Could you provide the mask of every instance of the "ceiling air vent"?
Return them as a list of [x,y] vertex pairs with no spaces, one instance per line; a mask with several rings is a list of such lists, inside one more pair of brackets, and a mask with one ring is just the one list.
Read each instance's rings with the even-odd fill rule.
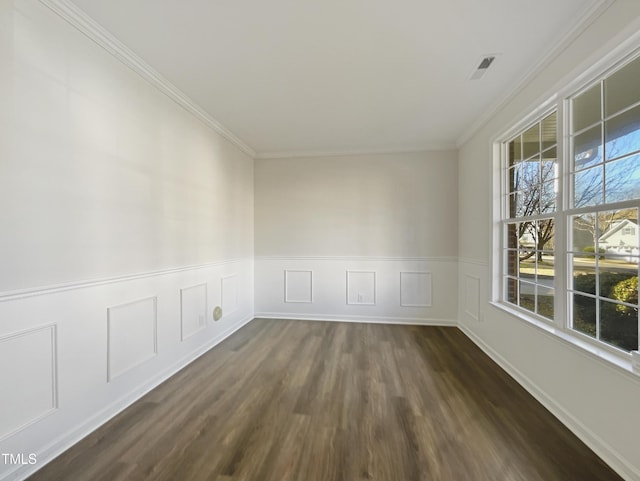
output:
[[483,57],[474,71],[470,78],[472,80],[476,80],[481,78],[486,72],[495,60],[496,56],[494,55],[488,55]]

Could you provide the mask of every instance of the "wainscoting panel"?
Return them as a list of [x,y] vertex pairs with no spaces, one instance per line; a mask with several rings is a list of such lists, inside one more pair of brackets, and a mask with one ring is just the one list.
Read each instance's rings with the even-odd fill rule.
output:
[[37,421],[57,408],[56,345],[56,327],[52,325],[28,330],[0,337],[0,365],[2,369],[2,381],[0,417],[0,440]]
[[207,305],[207,284],[200,284],[198,285],[181,289],[181,341],[185,340],[206,327]]
[[465,299],[465,314],[475,320],[480,320],[480,278],[476,276],[468,274],[465,274],[465,289],[464,293]]
[[108,344],[107,357],[107,380],[111,381],[127,371],[134,368],[155,356],[157,352],[157,297],[151,297],[107,308],[107,338]]
[[238,308],[238,276],[235,274],[223,277],[221,281],[221,295],[223,315],[227,316],[235,312]]
[[347,292],[346,296],[348,305],[360,305],[375,306],[376,302],[376,275],[375,271],[346,271],[346,282]]
[[[0,453],[37,453],[37,463],[33,465],[6,465],[0,462],[0,481],[23,479],[213,346],[253,319],[253,258],[246,258],[152,272],[143,272],[117,278],[101,279],[60,286],[47,286],[23,292],[0,293],[0,365],[4,369],[0,380]],[[223,319],[214,323],[208,308],[222,303],[228,308]],[[181,333],[190,334],[198,332],[182,341]],[[42,319],[50,323],[43,327]]]
[[[457,317],[457,258],[440,257],[434,258],[338,257],[257,257],[255,263],[256,317],[263,317],[338,320],[361,322],[378,322],[450,325],[455,324]],[[302,287],[294,296],[290,282],[282,282],[283,272],[287,272],[290,280],[292,272],[313,272],[313,302],[291,302],[292,299],[305,299]],[[302,273],[296,280],[298,287],[303,283],[305,294],[309,284],[304,284]]]
[[308,270],[285,270],[284,278],[285,286],[285,303],[313,303],[313,272]]
[[489,278],[488,265],[484,262],[468,259],[461,258],[459,261],[458,274],[460,281],[459,290],[459,320],[461,323],[482,321],[484,317],[483,313],[484,309],[484,305],[488,302],[489,294],[487,290],[489,286]]
[[430,307],[432,302],[432,277],[430,272],[401,272],[400,277],[401,305],[405,307]]

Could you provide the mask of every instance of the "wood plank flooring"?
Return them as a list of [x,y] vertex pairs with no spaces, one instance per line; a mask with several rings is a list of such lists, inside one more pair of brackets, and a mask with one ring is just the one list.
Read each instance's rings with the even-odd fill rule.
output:
[[115,481],[119,480],[208,481],[562,481],[617,480],[621,479],[456,328],[270,320],[258,318],[167,381],[32,476],[31,480]]

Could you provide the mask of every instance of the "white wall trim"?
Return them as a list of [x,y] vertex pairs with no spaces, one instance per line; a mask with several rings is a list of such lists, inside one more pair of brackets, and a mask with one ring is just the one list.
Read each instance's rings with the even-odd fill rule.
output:
[[40,331],[51,330],[51,384],[52,388],[51,397],[51,408],[41,413],[37,416],[19,426],[0,436],[0,441],[7,439],[24,429],[42,420],[58,410],[59,404],[58,391],[59,393],[58,378],[57,355],[58,346],[57,345],[57,323],[52,323],[18,331],[0,336],[0,345],[4,342],[20,337],[26,336]]
[[381,262],[457,262],[459,257],[451,256],[412,257],[375,256],[256,256],[254,261],[309,261],[313,260],[324,261],[359,262],[366,262],[368,261]]
[[442,144],[431,144],[426,146],[414,147],[410,147],[402,149],[377,149],[329,150],[325,151],[319,150],[287,151],[259,152],[255,155],[254,159],[281,159],[304,158],[334,157],[353,156],[387,155],[400,154],[421,153],[449,151],[458,149],[454,143],[444,143]]
[[129,68],[138,74],[175,102],[251,157],[255,157],[255,152],[252,148],[193,101],[120,41],[73,3],[67,0],[38,0],[44,5],[50,9]]
[[460,257],[459,256],[458,261],[461,263],[476,265],[482,267],[486,267],[489,263],[483,260],[470,258]]
[[458,328],[476,345],[524,388],[594,452],[599,456],[613,469],[625,479],[632,480],[640,480],[640,471],[634,467],[632,463],[618,455],[615,449],[587,427],[526,376],[463,324],[459,323]]
[[571,29],[567,30],[553,43],[554,47],[549,50],[536,62],[531,67],[511,89],[489,108],[485,109],[484,113],[463,132],[456,141],[456,148],[460,148],[466,142],[495,116],[495,114],[503,108],[525,89],[524,88],[548,66],[583,32],[603,13],[616,1],[614,0],[593,0],[590,6],[576,22]]
[[621,32],[601,48],[590,56],[576,68],[554,85],[554,89],[558,92],[561,100],[576,93],[576,91],[605,76],[622,63],[624,63],[637,56],[640,48],[640,19],[636,19],[628,28]]
[[318,315],[310,314],[302,314],[274,312],[256,312],[255,318],[310,321],[343,322],[362,323],[385,324],[412,325],[439,326],[450,326],[454,327],[458,325],[457,320],[449,319],[425,318],[395,317],[368,316],[354,315],[345,315],[341,314],[337,315],[325,314]]
[[223,266],[246,261],[247,259],[236,258],[208,263],[178,267],[161,269],[157,270],[123,275],[86,280],[29,288],[0,292],[0,302],[4,302],[72,290],[81,289],[114,283],[152,277],[172,274],[180,272]]
[[107,422],[139,399],[214,347],[253,320],[255,316],[249,316],[224,331],[204,345],[198,348],[152,378],[148,382],[113,402],[77,427],[63,434],[38,451],[38,465],[29,465],[17,466],[15,470],[8,472],[3,479],[24,479],[43,467],[72,446]]

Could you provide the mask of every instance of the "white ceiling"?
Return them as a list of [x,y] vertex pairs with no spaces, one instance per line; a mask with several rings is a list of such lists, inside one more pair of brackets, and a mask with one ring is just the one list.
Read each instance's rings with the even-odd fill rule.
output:
[[[339,0],[77,0],[73,2],[261,156],[305,153],[425,150],[453,147],[483,116],[503,100],[582,23],[600,0]],[[483,54],[500,54],[482,80],[468,80]]]

